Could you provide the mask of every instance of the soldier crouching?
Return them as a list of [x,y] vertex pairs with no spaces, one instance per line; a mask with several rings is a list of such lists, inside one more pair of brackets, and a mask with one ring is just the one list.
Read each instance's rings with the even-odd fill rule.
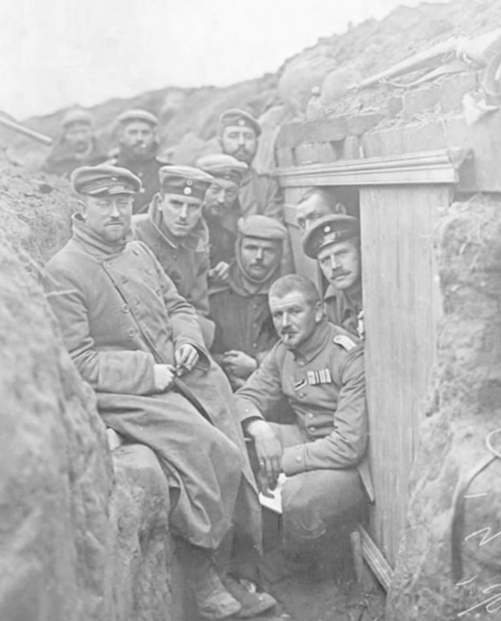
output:
[[128,440],[149,446],[156,454],[168,480],[171,492],[170,525],[177,538],[177,551],[193,590],[200,615],[208,619],[222,619],[242,612],[242,604],[223,586],[212,559],[213,554],[233,525],[252,540],[254,547],[260,548],[261,525],[256,486],[247,458],[241,429],[235,419],[233,395],[224,374],[208,356],[193,307],[182,298],[149,249],[141,242],[129,241],[133,197],[141,186],[140,180],[128,170],[104,165],[79,168],[72,175],[73,187],[79,197],[79,212],[73,216],[73,237],[47,264],[49,299],[60,324],[65,344],[80,374],[96,391],[99,411],[106,425]]
[[[269,291],[269,304],[274,325],[280,339],[247,382],[236,394],[240,417],[246,434],[253,439],[261,487],[274,487],[281,472],[287,476],[282,492],[284,542],[286,547],[305,556],[317,553],[325,547],[325,536],[332,535],[343,521],[350,520],[362,511],[367,499],[373,496],[366,456],[369,429],[366,404],[363,345],[344,330],[327,322],[317,289],[309,279],[296,275],[287,275],[274,282]],[[271,410],[285,396],[296,417],[295,424],[285,425],[267,422],[262,413]]]

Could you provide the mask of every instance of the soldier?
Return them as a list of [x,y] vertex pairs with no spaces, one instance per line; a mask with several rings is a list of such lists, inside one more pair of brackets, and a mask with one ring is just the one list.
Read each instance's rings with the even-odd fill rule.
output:
[[146,244],[155,255],[165,272],[177,287],[178,292],[194,306],[208,347],[212,344],[214,333],[214,323],[208,318],[209,312],[208,287],[209,255],[209,236],[207,226],[202,216],[202,201],[207,190],[213,181],[213,177],[195,168],[183,166],[166,166],[159,170],[159,192],[154,196],[147,213],[134,215],[132,224],[135,237]]
[[64,116],[61,122],[61,133],[55,141],[43,166],[43,170],[49,173],[68,177],[77,168],[83,165],[94,165],[104,162],[107,157],[106,151],[96,138],[93,132],[92,116],[85,110],[77,108],[68,111]]
[[229,109],[220,116],[220,144],[224,153],[232,156],[248,165],[248,169],[244,176],[240,187],[239,198],[242,217],[259,214],[268,216],[284,222],[282,193],[276,179],[269,174],[259,173],[251,166],[257,151],[258,141],[261,131],[258,121],[249,113],[243,110],[235,109]]
[[302,234],[318,219],[323,216],[334,214],[346,214],[347,210],[344,204],[338,201],[335,190],[319,187],[312,187],[307,190],[298,203],[296,207],[296,215],[297,223]]
[[337,215],[325,216],[315,221],[302,238],[302,244],[305,254],[312,258],[317,259],[321,270],[329,284],[324,296],[325,309],[327,317],[330,322],[343,327],[349,332],[362,338],[364,337],[363,316],[363,307],[359,221],[351,216],[339,214]]
[[[170,510],[170,525],[177,538],[176,549],[185,568],[201,616],[207,619],[221,619],[239,613],[243,606],[223,587],[211,556],[233,524],[245,522],[246,532],[259,545],[260,515],[255,484],[246,456],[241,428],[235,422],[233,393],[225,376],[209,357],[192,307],[182,298],[149,249],[139,241],[128,241],[134,193],[142,186],[140,180],[127,169],[104,166],[79,168],[72,174],[72,184],[79,197],[79,212],[73,216],[73,238],[47,263],[49,298],[60,324],[65,344],[79,372],[96,392],[98,409],[106,425],[131,441],[147,445],[156,453],[171,488],[173,501]],[[237,496],[243,506],[235,513]]]
[[141,213],[146,211],[155,193],[159,192],[159,169],[169,163],[157,155],[159,147],[156,137],[156,131],[158,124],[158,118],[146,110],[132,109],[124,112],[117,118],[119,137],[119,154],[108,163],[112,165],[127,168],[140,178],[142,182],[142,188],[135,196],[133,209],[134,213]]
[[268,292],[271,285],[278,276],[283,242],[287,236],[287,231],[282,224],[265,216],[255,215],[239,221],[236,260],[231,263],[228,284],[210,293],[211,318],[216,322],[216,334],[212,350],[228,376],[233,388],[241,387],[247,378],[256,370],[260,362],[277,340],[268,305]]
[[[333,533],[340,523],[365,505],[364,487],[372,499],[372,489],[365,455],[368,438],[368,420],[366,406],[363,346],[342,329],[326,321],[318,292],[311,280],[297,275],[287,275],[274,282],[269,291],[269,303],[274,325],[280,339],[245,385],[236,393],[239,412],[246,434],[253,439],[259,467],[261,486],[273,488],[281,472],[287,476],[282,492],[284,539],[287,548],[298,553],[318,550],[326,544],[325,537]],[[271,410],[282,396],[286,397],[296,417],[295,425],[283,425],[267,422],[262,413]]]
[[227,282],[228,276],[229,264],[235,258],[236,224],[240,217],[240,206],[238,196],[239,189],[242,178],[248,168],[246,164],[226,154],[215,154],[202,157],[197,163],[197,167],[214,177],[214,181],[205,194],[203,205],[203,214],[209,230],[210,263],[209,284],[219,284]]

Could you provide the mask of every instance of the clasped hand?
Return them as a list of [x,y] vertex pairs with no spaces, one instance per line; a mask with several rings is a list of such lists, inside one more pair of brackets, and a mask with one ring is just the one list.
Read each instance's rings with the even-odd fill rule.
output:
[[175,377],[179,377],[191,371],[198,361],[199,357],[197,349],[193,346],[189,344],[182,344],[174,353],[175,366],[168,364],[158,364],[154,365],[154,381],[155,389],[159,392],[163,392],[171,388]]
[[282,470],[281,461],[283,453],[283,449],[281,443],[275,434],[272,427],[265,420],[252,420],[247,427],[247,432],[254,440],[259,467],[259,483],[263,492],[267,488],[274,489],[279,475]]

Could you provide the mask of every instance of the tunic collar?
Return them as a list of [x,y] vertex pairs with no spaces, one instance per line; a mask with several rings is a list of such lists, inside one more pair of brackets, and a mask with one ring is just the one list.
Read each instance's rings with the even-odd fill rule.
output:
[[73,238],[79,243],[85,246],[88,251],[95,256],[99,258],[107,257],[121,253],[125,248],[131,237],[130,231],[126,238],[113,243],[106,240],[99,235],[85,223],[80,214],[77,213],[72,215],[72,226]]
[[307,362],[312,361],[327,345],[331,337],[331,328],[325,316],[317,326],[312,336],[297,349],[292,352],[293,354],[294,360],[303,359]]

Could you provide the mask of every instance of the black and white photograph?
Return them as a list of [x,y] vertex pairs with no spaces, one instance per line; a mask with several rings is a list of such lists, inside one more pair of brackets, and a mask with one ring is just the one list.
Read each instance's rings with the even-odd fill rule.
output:
[[3,0],[0,6],[0,594],[0,621],[500,621],[501,617],[501,0],[210,0]]

